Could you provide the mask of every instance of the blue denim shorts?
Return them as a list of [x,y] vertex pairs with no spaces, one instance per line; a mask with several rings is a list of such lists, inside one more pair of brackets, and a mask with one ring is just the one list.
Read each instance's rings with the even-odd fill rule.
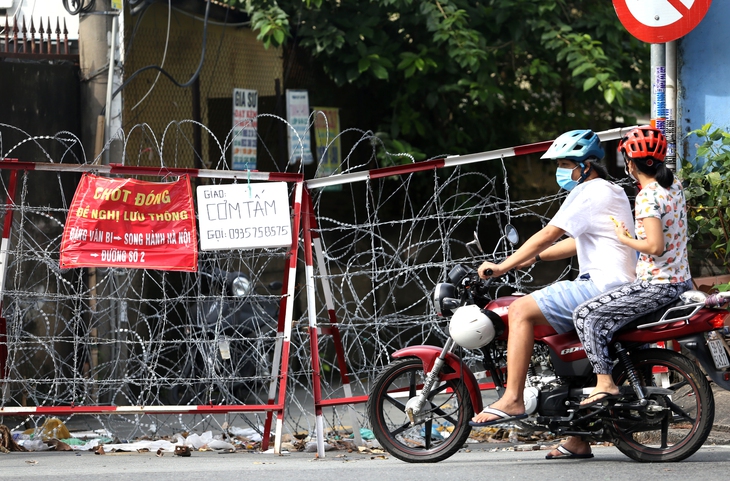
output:
[[590,279],[581,278],[571,281],[561,281],[534,292],[530,294],[536,302],[541,311],[553,328],[559,333],[564,333],[575,329],[573,319],[573,312],[580,304],[601,294],[601,292]]

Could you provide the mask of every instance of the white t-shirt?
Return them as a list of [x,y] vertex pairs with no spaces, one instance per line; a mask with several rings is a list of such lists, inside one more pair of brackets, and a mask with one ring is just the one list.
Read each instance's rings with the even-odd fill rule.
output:
[[619,222],[623,221],[633,237],[634,232],[633,217],[629,201],[623,189],[603,179],[597,178],[580,184],[573,189],[549,224],[564,230],[569,236],[575,239],[580,272],[581,276],[588,274],[596,286],[603,291],[634,281],[637,258],[636,251],[620,243],[617,238],[611,215]]

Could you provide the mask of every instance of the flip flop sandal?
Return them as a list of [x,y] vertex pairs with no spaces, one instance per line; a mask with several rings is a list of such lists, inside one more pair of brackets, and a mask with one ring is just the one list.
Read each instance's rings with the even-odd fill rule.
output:
[[619,394],[614,394],[606,392],[598,392],[586,398],[589,399],[601,396],[597,399],[588,403],[580,404],[578,409],[584,409],[592,407],[602,403],[606,401],[612,401],[620,399],[622,396]]
[[595,457],[593,453],[579,454],[573,452],[569,450],[562,445],[559,445],[556,449],[561,455],[556,456],[548,453],[545,458],[549,460],[556,459],[587,459]]
[[502,424],[509,422],[527,418],[529,416],[525,413],[516,415],[511,415],[504,412],[500,410],[490,407],[486,407],[480,412],[494,415],[499,417],[497,419],[481,422],[469,421],[469,425],[473,427],[480,427],[497,425]]

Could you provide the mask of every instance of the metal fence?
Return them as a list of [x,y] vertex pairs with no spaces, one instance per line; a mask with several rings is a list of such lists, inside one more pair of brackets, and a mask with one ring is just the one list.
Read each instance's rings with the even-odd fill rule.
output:
[[4,27],[0,36],[0,58],[13,58],[29,60],[67,60],[78,62],[79,56],[70,52],[68,34],[65,19],[55,18],[55,29],[49,16],[45,22],[40,17],[40,25],[36,28],[35,21],[32,17],[26,26],[25,15],[19,18],[15,17],[11,19],[5,14]]
[[[69,156],[38,163],[1,161],[0,194],[7,200],[0,208],[6,230],[0,250],[4,279],[2,314],[6,325],[0,324],[0,361],[5,360],[0,414],[10,427],[38,424],[52,414],[75,427],[100,428],[129,437],[245,425],[267,433],[273,421],[279,442],[282,433],[308,432],[357,434],[367,423],[364,410],[351,407],[365,400],[369,387],[394,350],[410,344],[442,342],[447,328],[430,303],[432,289],[455,263],[479,263],[465,247],[477,230],[490,257],[504,257],[513,247],[499,241],[504,224],[513,223],[531,232],[543,226],[560,201],[560,195],[524,200],[510,199],[510,175],[504,158],[537,152],[546,145],[378,168],[378,155],[388,155],[373,135],[347,130],[341,134],[361,136],[335,175],[304,180],[300,172],[278,173],[176,168],[175,150],[167,150],[165,138],[156,143],[155,157],[166,161],[157,167],[141,166],[132,158],[124,165],[88,165]],[[60,240],[80,172],[161,180],[187,172],[206,184],[287,181],[292,197],[292,220],[297,237],[292,249],[276,248],[201,252],[198,273],[113,268],[61,269],[59,263]],[[221,272],[246,274],[256,288],[242,300],[221,290]],[[21,143],[47,153],[51,144],[74,145],[77,139],[60,136],[28,139]],[[524,273],[518,283],[498,284],[497,290],[540,288],[537,268]],[[179,142],[177,156],[187,156],[191,143]],[[472,366],[479,359],[466,351],[464,359]],[[359,158],[371,156],[368,162],[352,162],[356,149]],[[570,264],[559,275],[570,275]],[[240,312],[248,322],[235,320]],[[12,154],[15,145],[0,155]]]

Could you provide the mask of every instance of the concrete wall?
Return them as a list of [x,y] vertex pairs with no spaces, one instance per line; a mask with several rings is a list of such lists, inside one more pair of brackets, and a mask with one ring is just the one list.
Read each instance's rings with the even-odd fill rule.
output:
[[687,133],[707,123],[712,123],[717,127],[730,130],[730,90],[728,86],[730,78],[730,64],[727,60],[727,51],[730,44],[730,2],[723,0],[714,0],[707,14],[700,24],[686,36],[678,41],[678,114],[677,143],[678,157],[684,160],[694,160],[696,153],[695,145],[698,140],[696,136],[686,137]]

